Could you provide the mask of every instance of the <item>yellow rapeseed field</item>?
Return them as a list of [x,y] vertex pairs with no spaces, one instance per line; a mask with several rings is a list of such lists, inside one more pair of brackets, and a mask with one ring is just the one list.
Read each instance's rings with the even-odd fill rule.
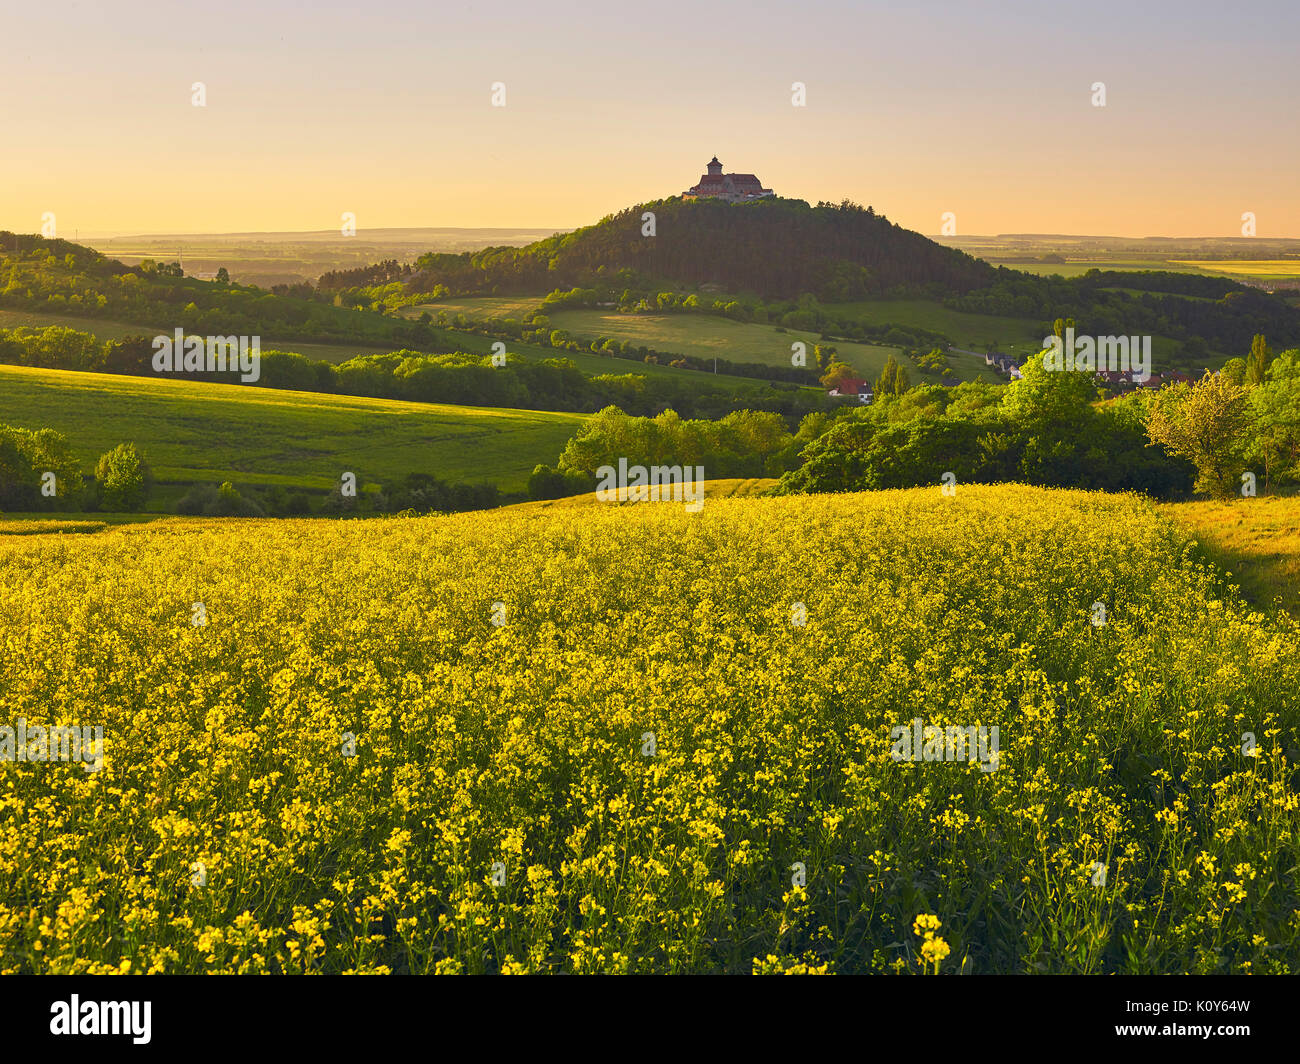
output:
[[[102,762],[0,761],[0,972],[1300,972],[1296,751],[1300,677],[1296,621],[1251,613],[1202,562],[1173,525],[1140,499],[1008,486],[810,497],[713,499],[696,515],[675,504],[607,505],[371,521],[164,521],[73,536],[0,536],[0,726],[103,726]],[[896,760],[892,731],[924,726],[998,728],[996,760]]]

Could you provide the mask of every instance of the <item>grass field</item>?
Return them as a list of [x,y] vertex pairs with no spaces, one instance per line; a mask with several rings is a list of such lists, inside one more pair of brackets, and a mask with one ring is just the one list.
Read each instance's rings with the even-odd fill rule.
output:
[[[567,330],[572,336],[587,341],[604,336],[672,353],[772,365],[788,363],[791,343],[798,339],[810,345],[820,342],[818,333],[789,330],[780,333],[771,325],[737,322],[717,316],[697,314],[621,314],[611,310],[575,309],[550,312],[552,327]],[[955,347],[980,352],[992,342],[1005,354],[1026,356],[1042,349],[1042,323],[1029,319],[974,314],[951,310],[935,300],[878,300],[826,305],[825,309],[838,317],[849,317],[870,325],[894,325],[932,330],[947,335]],[[519,317],[539,305],[536,297],[465,298],[409,309],[408,313],[440,309],[474,318]],[[900,358],[900,350],[894,347],[831,341],[842,359],[874,381],[890,354]],[[948,356],[956,380],[983,379],[1004,384],[1006,380],[984,365],[982,358],[953,353]],[[1179,342],[1156,335],[1151,343],[1156,364],[1184,364],[1175,358]],[[940,380],[936,374],[922,374],[909,362],[906,367],[913,382]],[[1204,364],[1219,361],[1212,355]]]
[[[582,337],[611,336],[641,345],[685,354],[773,364],[789,360],[790,343],[797,339],[818,343],[818,334],[794,332],[776,333],[774,327],[697,314],[625,315],[608,310],[553,310],[549,315],[553,326]],[[1041,339],[1038,321],[972,314],[950,310],[935,300],[879,300],[826,305],[827,312],[875,325],[890,324],[923,328],[948,334],[955,346],[981,351],[987,343],[998,342],[1005,352],[1022,351]],[[442,301],[417,310],[442,309],[472,317],[521,317],[541,304],[539,297],[480,297]],[[875,378],[889,353],[899,354],[894,347],[835,344],[841,354],[854,353]],[[735,298],[729,295],[718,295],[713,298]]]
[[[525,509],[408,520],[161,521],[80,535],[0,537],[0,721],[26,720],[32,761],[0,764],[0,973],[215,972],[740,972],[1293,973],[1300,971],[1300,796],[1294,770],[1300,682],[1296,621],[1251,612],[1186,550],[1185,534],[1137,498],[1005,486],[767,499],[715,498],[694,516],[675,505]],[[34,729],[56,724],[103,728],[104,745],[79,764],[41,762]],[[909,758],[898,736],[937,728]]]
[[1300,496],[1265,496],[1227,501],[1202,501],[1168,504],[1162,509],[1196,535],[1208,555],[1237,581],[1246,595],[1263,609],[1277,605],[1300,618]]
[[[769,390],[768,382],[743,377],[674,367],[661,363],[649,363],[584,352],[575,352],[514,341],[509,341],[507,347],[509,352],[531,360],[566,358],[572,360],[581,371],[589,375],[633,374],[690,381],[705,378],[726,383],[730,388],[759,393]],[[496,316],[505,318],[518,316],[517,305],[535,306],[538,301],[531,297],[525,300],[489,298],[460,300],[456,305],[468,317],[480,319]],[[458,348],[473,353],[490,354],[494,338],[437,328],[439,334],[453,337]],[[439,303],[405,308],[401,312],[408,317],[417,317],[426,310],[436,314],[437,309],[447,309],[448,304]],[[581,338],[590,341],[594,336]]]
[[[620,314],[606,309],[554,310],[548,315],[553,325],[587,341],[605,336],[670,353],[770,365],[789,365],[792,343],[799,340],[810,346],[820,341],[818,333],[789,330],[780,333],[771,325],[737,322],[717,316],[698,314]],[[520,317],[540,304],[537,297],[484,297],[466,298],[411,309],[443,309],[473,318]],[[832,343],[840,357],[869,379],[875,380],[890,355],[900,358],[900,350],[894,347],[836,341]],[[955,355],[949,357],[958,380],[981,378],[993,381],[1001,380],[980,361]],[[905,305],[915,319],[918,307],[925,318],[925,308],[944,310],[939,304],[913,300]],[[938,379],[937,375],[922,375],[913,364],[907,366],[911,379]],[[905,324],[902,318],[870,317],[863,313],[861,321],[887,321]],[[858,309],[870,304],[851,304],[834,307]],[[923,321],[908,319],[911,324],[925,325]],[[974,315],[959,315],[963,318],[979,319]],[[993,323],[1012,320],[991,318]],[[895,301],[887,306],[904,305]]]
[[982,352],[988,343],[996,343],[1004,353],[1019,354],[1041,350],[1040,323],[1029,319],[973,314],[952,310],[933,300],[881,300],[827,305],[826,310],[839,316],[848,316],[869,324],[894,324],[904,328],[911,326],[937,331],[949,336],[955,346]]
[[462,314],[471,319],[496,318],[512,318],[522,320],[541,307],[542,296],[526,295],[522,296],[488,297],[459,297],[442,300],[406,309],[417,314],[427,311],[436,318],[437,314],[444,311],[450,315]]
[[537,462],[553,462],[584,419],[582,415],[523,410],[448,406],[215,384],[0,366],[0,422],[28,428],[50,427],[66,434],[89,472],[97,455],[122,441],[136,442],[161,480],[179,483],[230,481],[328,490],[344,471],[353,471],[361,482],[381,482],[413,472],[427,472],[449,481],[493,482],[504,491],[520,491]]
[[[779,332],[772,325],[738,322],[712,315],[694,314],[620,314],[612,311],[578,309],[553,312],[550,316],[553,325],[583,338],[605,336],[678,354],[770,365],[789,365],[794,341],[805,342],[810,365],[813,345],[822,342],[818,333],[793,330]],[[879,375],[889,356],[902,357],[899,348],[837,341],[827,343],[835,348],[839,358],[855,368],[863,377],[873,380]],[[914,383],[923,377],[913,364],[906,364]],[[938,375],[924,375],[926,379],[938,380]]]

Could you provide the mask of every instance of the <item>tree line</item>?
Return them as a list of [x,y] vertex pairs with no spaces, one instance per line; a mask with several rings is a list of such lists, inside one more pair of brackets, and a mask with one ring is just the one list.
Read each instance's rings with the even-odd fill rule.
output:
[[[631,373],[586,375],[568,358],[530,360],[508,352],[503,364],[494,364],[492,357],[460,351],[437,354],[405,349],[384,354],[360,356],[338,363],[312,359],[296,353],[271,350],[261,352],[259,380],[245,383],[231,373],[196,371],[187,375],[192,379],[242,385],[446,404],[582,412],[594,412],[614,403],[633,413],[654,414],[671,405],[692,415],[716,417],[751,406],[795,418],[826,403],[822,394],[774,381],[768,394],[757,394],[724,377],[685,378]],[[92,334],[62,326],[0,330],[0,364],[154,377],[152,338],[141,336],[102,341]]]

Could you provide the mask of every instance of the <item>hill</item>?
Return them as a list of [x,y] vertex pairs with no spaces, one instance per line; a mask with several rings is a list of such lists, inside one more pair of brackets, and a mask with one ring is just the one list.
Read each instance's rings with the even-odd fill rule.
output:
[[[1093,269],[1074,277],[1044,276],[998,267],[904,229],[872,211],[850,203],[817,205],[774,198],[736,205],[710,200],[664,200],[625,210],[588,227],[519,248],[489,248],[474,254],[421,256],[414,275],[380,274],[395,284],[353,289],[347,298],[369,302],[455,299],[555,294],[548,310],[616,308],[624,315],[664,309],[663,293],[677,294],[673,309],[773,323],[867,343],[929,350],[936,342],[958,348],[979,338],[1033,352],[1057,319],[1073,319],[1078,336],[1147,335],[1155,338],[1158,371],[1201,369],[1247,352],[1255,334],[1263,333],[1278,349],[1300,344],[1300,311],[1285,300],[1227,278],[1159,270],[1123,271]],[[643,324],[638,339],[660,352],[673,352],[671,332]],[[643,217],[654,214],[655,235],[643,235]]]
[[276,485],[323,493],[335,486],[342,471],[353,471],[361,483],[386,483],[411,473],[427,473],[452,482],[494,483],[504,492],[522,491],[535,464],[554,460],[584,419],[582,415],[523,410],[465,407],[94,373],[0,366],[0,423],[34,429],[48,426],[68,436],[88,473],[96,457],[121,441],[134,441],[148,458],[160,483],[154,507],[182,493],[188,484],[230,481],[240,485]]
[[0,231],[0,306],[12,310],[157,325],[164,333],[181,326],[187,333],[256,335],[317,343],[390,345],[387,350],[433,339],[419,324],[375,313],[364,313],[327,298],[318,298],[309,285],[294,293],[185,277],[179,265],[149,260],[129,267],[90,248],[69,241]]
[[[793,499],[713,498],[693,517],[678,506],[590,506],[367,521],[165,521],[80,535],[0,537],[0,671],[6,720],[103,725],[102,766],[9,764],[3,774],[9,846],[0,853],[0,972],[642,972],[1293,973],[1300,968],[1300,895],[1292,872],[1300,839],[1300,796],[1294,771],[1300,714],[1296,622],[1254,614],[1187,550],[1186,537],[1137,498],[1012,487],[960,487]],[[201,893],[187,887],[195,861],[206,869]]]
[[[850,204],[810,206],[802,201],[774,197],[739,206],[717,201],[672,198],[626,209],[591,226],[517,248],[494,247],[469,255],[428,254],[416,261],[420,272],[408,283],[412,291],[431,291],[440,284],[459,294],[548,291],[558,286],[579,286],[628,271],[628,281],[663,279],[686,285],[716,285],[725,289],[751,291],[765,297],[785,297],[810,292],[825,300],[848,301],[881,294],[897,286],[933,286],[945,292],[963,292],[992,283],[997,273],[989,265],[890,222],[870,209]],[[643,235],[645,212],[654,214],[655,235]]]

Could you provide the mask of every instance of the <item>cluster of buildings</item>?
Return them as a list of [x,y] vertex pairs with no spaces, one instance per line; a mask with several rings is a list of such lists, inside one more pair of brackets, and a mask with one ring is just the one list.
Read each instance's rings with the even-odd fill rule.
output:
[[994,367],[999,374],[1004,374],[1011,380],[1019,380],[1022,375],[1018,364],[1011,357],[999,354],[985,354],[985,365]]
[[1180,371],[1172,371],[1162,374],[1152,372],[1146,380],[1139,380],[1131,373],[1112,371],[1098,371],[1095,375],[1099,383],[1105,384],[1110,390],[1120,392],[1133,390],[1137,388],[1158,389],[1167,384],[1188,383],[1194,380],[1191,376]]
[[[1097,382],[1113,392],[1127,392],[1138,388],[1157,389],[1167,384],[1192,381],[1193,377],[1181,371],[1170,371],[1162,374],[1153,372],[1143,380],[1137,371],[1119,371],[1097,370],[1094,375]],[[1019,365],[1012,357],[999,354],[985,354],[985,364],[1013,381],[1023,377]]]
[[683,194],[683,199],[711,198],[732,202],[743,202],[774,196],[773,190],[762,186],[755,174],[724,174],[719,161],[715,155],[707,165],[707,173],[701,176],[700,181]]

